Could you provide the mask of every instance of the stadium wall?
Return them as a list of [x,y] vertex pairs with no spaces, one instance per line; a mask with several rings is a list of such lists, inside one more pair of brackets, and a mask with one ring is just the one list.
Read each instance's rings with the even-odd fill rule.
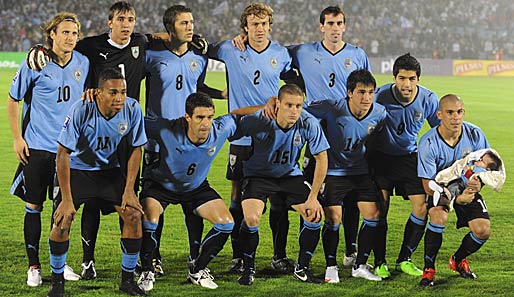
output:
[[[442,60],[426,59],[418,59],[422,66],[422,75],[455,76],[503,76],[514,77],[514,61],[478,60],[454,60],[446,59]],[[26,53],[16,52],[0,52],[0,68],[18,68],[20,63],[24,62]],[[383,74],[392,74],[392,70],[394,62],[394,58],[370,58],[371,69],[374,73]],[[223,63],[213,60],[209,60],[208,67],[208,71],[221,72],[225,72],[225,67]]]

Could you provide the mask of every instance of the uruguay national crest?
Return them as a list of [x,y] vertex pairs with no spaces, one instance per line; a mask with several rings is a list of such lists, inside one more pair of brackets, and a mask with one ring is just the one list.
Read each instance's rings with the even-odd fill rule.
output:
[[131,52],[134,59],[138,59],[140,52],[139,46],[134,46],[132,47],[131,48]]
[[299,134],[295,134],[294,137],[293,145],[296,147],[298,147],[301,143],[301,135]]
[[414,120],[416,121],[420,121],[422,119],[423,111],[415,110],[414,113]]
[[350,58],[345,58],[344,61],[344,65],[345,69],[350,70],[353,64],[352,59]]
[[211,147],[210,147],[207,152],[208,156],[213,156],[215,154],[217,147],[215,146]]
[[368,126],[367,131],[368,135],[372,133],[373,133],[374,129],[375,131],[376,125],[377,124],[368,124]]
[[126,123],[119,123],[118,126],[118,132],[121,136],[122,135],[127,131],[128,127],[128,123],[124,122]]
[[80,82],[82,75],[81,71],[79,70],[75,70],[74,73],[74,79],[78,82]]
[[278,61],[277,58],[275,58],[271,57],[270,60],[271,67],[274,69],[276,69],[278,65]]
[[198,65],[198,60],[194,59],[190,59],[190,68],[192,72],[196,72],[198,68],[199,64]]
[[233,154],[229,154],[229,163],[231,167],[235,166],[237,158],[237,155]]

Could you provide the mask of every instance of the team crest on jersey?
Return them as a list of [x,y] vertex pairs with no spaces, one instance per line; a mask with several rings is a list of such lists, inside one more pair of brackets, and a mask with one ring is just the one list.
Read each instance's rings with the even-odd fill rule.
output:
[[414,120],[416,121],[420,121],[422,119],[423,111],[415,110],[414,115]]
[[13,78],[12,82],[13,86],[16,82],[19,76],[19,72],[18,70]]
[[372,133],[373,133],[374,129],[375,131],[376,125],[377,124],[368,124],[368,126],[367,131],[368,135]]
[[66,131],[68,126],[69,126],[70,121],[71,123],[71,118],[69,115],[67,116],[66,117],[62,127],[62,131]]
[[74,78],[78,83],[81,80],[82,74],[80,70],[75,70],[74,74]]
[[131,47],[131,51],[132,55],[134,58],[135,59],[137,59],[139,57],[140,51],[139,46],[133,46],[135,47]]
[[471,148],[463,148],[461,152],[463,158],[468,155],[472,151]]
[[278,64],[278,62],[277,58],[272,58],[274,57],[270,58],[270,62],[271,66],[273,69],[277,68]]
[[215,146],[211,147],[210,147],[207,152],[208,156],[213,156],[215,154],[217,147]]
[[294,141],[293,143],[295,147],[298,147],[301,143],[301,135],[299,134],[295,134],[294,137]]
[[196,72],[199,66],[198,60],[194,59],[191,59],[190,62],[190,67],[191,71]]
[[234,154],[229,154],[229,163],[231,167],[235,166],[237,160],[237,156]]
[[128,123],[119,123],[118,126],[118,132],[121,136],[122,135],[127,131],[128,127]]
[[344,65],[345,69],[350,70],[353,64],[352,59],[350,58],[345,58],[344,61]]

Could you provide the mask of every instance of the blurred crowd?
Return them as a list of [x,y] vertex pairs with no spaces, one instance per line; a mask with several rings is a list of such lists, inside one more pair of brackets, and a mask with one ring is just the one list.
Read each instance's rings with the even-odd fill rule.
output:
[[[295,0],[272,0],[263,2],[271,6],[274,10],[272,38],[284,45],[301,43],[319,40],[319,14],[323,8],[329,5],[339,5],[344,9],[347,19],[346,41],[362,47],[370,57],[394,57],[409,51],[418,58],[453,59],[497,59],[514,60],[514,23],[511,19],[514,14],[514,2],[509,0],[433,0],[429,1],[417,0],[397,0],[383,1],[361,0],[311,1]],[[114,0],[79,1],[59,0],[20,0],[16,1],[0,0],[0,51],[26,51],[32,44],[44,42],[42,35],[41,25],[59,11],[67,11],[76,13],[81,21],[84,36],[100,34],[107,30],[108,9]],[[195,21],[195,31],[202,34],[211,42],[233,37],[241,31],[239,17],[244,7],[253,1],[229,0],[194,0],[173,2],[160,0],[133,0],[137,15],[136,31],[144,33],[164,31],[162,16],[167,7],[173,4],[183,4],[192,8]]]

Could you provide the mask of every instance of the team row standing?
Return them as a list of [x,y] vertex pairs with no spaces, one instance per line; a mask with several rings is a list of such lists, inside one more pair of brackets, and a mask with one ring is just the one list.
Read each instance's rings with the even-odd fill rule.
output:
[[[229,102],[239,102],[234,100],[238,94],[237,92],[234,92],[231,97],[231,90],[234,85],[238,86],[235,82],[240,81],[243,86],[239,86],[242,92],[250,90],[254,90],[255,94],[259,94],[261,94],[259,91],[259,87],[266,86],[263,90],[268,90],[271,88],[275,88],[275,92],[265,93],[266,95],[257,102],[249,104],[239,103],[244,105],[238,107],[244,107],[250,105],[256,105],[263,104],[272,96],[276,95],[278,92],[278,85],[280,73],[284,74],[288,72],[289,65],[290,61],[288,57],[288,53],[280,49],[280,46],[276,45],[270,46],[271,41],[268,40],[267,37],[269,33],[272,20],[272,11],[269,7],[259,4],[253,4],[245,9],[242,19],[242,28],[244,32],[248,35],[248,41],[249,49],[245,49],[246,53],[243,52],[243,58],[238,58],[241,54],[234,49],[231,44],[225,44],[225,53],[221,50],[222,48],[220,43],[218,50],[215,44],[212,48],[209,53],[212,56],[222,55],[224,53],[223,60],[227,65],[227,69],[230,83],[229,86]],[[326,73],[327,74],[325,79],[327,84],[326,89],[329,90],[333,87],[340,84],[344,85],[344,92],[346,92],[346,77],[352,70],[360,68],[369,68],[369,65],[367,63],[367,59],[363,51],[343,42],[342,37],[344,30],[345,26],[344,13],[339,9],[335,7],[330,7],[322,12],[320,19],[320,28],[323,33],[330,32],[330,34],[326,34],[325,39],[321,42],[315,43],[310,47],[313,47],[312,55],[311,60],[319,64],[323,61],[324,62],[330,58],[330,55],[325,56],[321,56],[322,54],[326,54],[330,53],[334,57],[344,58],[344,68],[347,72],[343,72],[340,76],[337,71],[341,71],[342,69],[339,64],[335,63],[331,63],[334,65],[339,65],[339,68],[335,69],[334,68],[334,72]],[[343,185],[343,192],[338,192],[339,190],[332,193],[333,198],[330,198],[332,202],[324,202],[330,204],[325,204],[325,209],[329,209],[327,207],[332,205],[337,207],[343,203],[340,200],[345,193],[346,192],[354,194],[359,193],[352,199],[357,199],[359,207],[363,213],[364,218],[363,225],[359,237],[359,246],[358,244],[359,252],[356,258],[357,261],[352,271],[352,275],[362,277],[369,279],[377,280],[382,279],[376,275],[380,273],[380,271],[375,271],[376,274],[373,274],[368,271],[365,266],[365,255],[368,254],[372,247],[375,249],[375,256],[377,259],[377,250],[379,255],[383,252],[380,252],[381,244],[371,244],[371,240],[365,240],[374,237],[366,230],[374,230],[371,232],[378,232],[375,230],[380,230],[381,225],[378,216],[379,212],[375,205],[376,200],[379,200],[377,195],[370,197],[373,195],[364,195],[362,191],[371,191],[370,184],[369,182],[363,188],[358,185],[360,181],[354,186],[359,191],[348,191],[348,187]],[[255,239],[251,238],[256,238],[258,227],[259,222],[258,218],[260,214],[256,215],[253,211],[257,208],[258,209],[261,204],[261,198],[256,198],[249,194],[251,196],[243,196],[243,200],[246,201],[240,209],[245,213],[245,208],[244,204],[248,205],[246,208],[246,215],[240,216],[242,219],[244,216],[244,223],[240,225],[241,224],[236,223],[236,228],[233,228],[232,222],[230,217],[226,213],[222,215],[218,218],[214,218],[208,219],[215,224],[215,228],[212,230],[218,230],[218,236],[221,232],[223,234],[227,234],[234,229],[240,229],[237,227],[241,226],[242,234],[245,237],[249,237],[243,242],[250,245],[243,247],[246,261],[241,261],[243,266],[243,274],[239,281],[242,284],[246,284],[248,285],[253,283],[255,268],[253,261],[255,250]],[[348,99],[349,105],[348,109],[352,112],[352,116],[356,117],[359,119],[368,119],[368,111],[372,110],[376,111],[377,108],[373,108],[372,100],[372,94],[376,84],[368,79],[364,79],[363,81],[358,81],[362,86],[357,85],[354,87],[362,87],[356,93],[354,88],[352,91],[347,94],[339,95],[327,94],[329,95],[318,98],[315,98],[317,101],[328,98],[333,98],[344,99],[338,101],[339,103],[335,104],[336,109],[342,110],[345,102],[344,98],[348,95]],[[394,102],[390,105],[395,105],[397,103],[403,106],[406,111],[408,106],[413,102],[418,103],[423,100],[418,100],[418,91],[420,88],[416,86],[417,81],[419,78],[419,73],[414,69],[408,69],[402,69],[397,73],[394,74],[395,80],[395,85],[391,86],[392,99],[407,99],[407,101],[402,104],[399,102]],[[176,11],[174,17],[176,18],[171,18],[171,24],[175,25],[170,31],[169,27],[170,23],[165,23],[166,28],[169,32],[170,38],[172,41],[177,39],[181,40],[178,36],[180,31],[181,25],[186,25],[184,26],[186,33],[182,43],[187,44],[188,41],[192,41],[192,33],[193,29],[192,22],[192,15],[190,10],[186,10],[180,11]],[[138,242],[138,238],[141,238],[139,231],[135,230],[131,231],[124,231],[124,238],[127,243],[122,244],[124,251],[127,255],[124,261],[123,270],[127,273],[124,276],[124,280],[132,279],[131,274],[135,265],[135,261],[133,263],[134,253],[135,250],[140,251],[136,248],[142,243]],[[201,285],[208,284],[204,286],[214,287],[212,280],[208,274],[208,270],[205,269],[206,261],[202,260],[198,262],[196,260],[200,258],[200,253],[197,257],[192,256],[191,258],[190,279],[197,283]],[[319,215],[319,208],[316,206],[312,206],[310,207],[306,207],[303,209],[298,209],[299,211],[306,219],[304,222],[304,226],[303,230],[306,230],[303,235],[308,236],[304,234],[308,234],[310,230],[311,231],[315,232],[310,235],[308,235],[309,238],[313,236],[315,237],[316,232],[319,232],[320,226],[319,221],[321,218]],[[418,110],[411,114],[407,113],[406,120],[405,122],[400,121],[399,122],[397,118],[393,118],[392,120],[395,126],[397,134],[399,135],[403,134],[404,131],[413,132],[414,136],[417,136],[419,129],[414,127],[413,131],[409,131],[408,120],[416,122],[416,127],[417,127],[419,122],[423,122],[424,115],[433,117],[434,112],[433,108],[431,113]],[[131,27],[133,29],[133,24],[135,21],[135,12],[129,7],[126,9],[114,10],[113,17],[113,21],[118,20],[122,22],[122,23],[127,22],[131,25],[125,27],[121,26],[123,34],[124,34],[130,37],[123,40],[127,41],[131,41],[134,39],[131,39],[132,35],[126,33],[132,33],[130,29]],[[294,268],[294,273],[295,277],[299,279],[304,281],[308,281],[317,282],[308,269],[308,264],[310,256],[305,257],[304,255],[302,258],[302,249],[301,249],[299,258],[299,262]],[[348,143],[347,145],[343,145],[343,150],[350,154],[355,153],[359,156],[356,157],[354,155],[351,159],[355,158],[355,160],[358,160],[361,152],[365,151],[365,146],[363,146],[363,142],[364,136],[358,136],[359,130],[360,129],[356,128],[356,133],[355,137],[350,137],[354,143]],[[63,270],[65,266],[65,262],[62,262],[63,251],[67,249],[61,244],[53,248],[54,253],[51,255],[57,255],[60,260],[59,261],[55,260],[56,256],[52,261],[54,261],[52,269],[56,275],[62,275]],[[326,279],[335,281],[338,280],[337,271],[337,265],[329,265],[329,261],[327,260],[327,264]],[[235,63],[233,67],[230,66],[231,57],[236,60],[240,63],[253,63],[255,69],[252,70],[250,75],[247,80],[242,78],[244,73],[243,69],[246,70],[252,68],[247,65],[244,67],[240,65],[236,67],[238,64],[234,61],[231,62]],[[331,215],[332,221],[327,225],[326,223],[324,228],[329,229],[334,231],[333,234],[337,233],[338,225],[338,217],[340,218],[341,215],[336,213],[335,217]],[[319,77],[320,81],[325,77],[321,72],[317,72],[315,67],[311,65],[313,67],[311,71],[307,71],[303,73],[306,89],[307,87],[308,90],[309,86],[314,86],[313,82],[318,80],[315,79],[309,84],[305,78],[309,72],[315,74],[320,73],[321,77]],[[351,96],[357,95],[367,97],[363,100],[368,102],[362,102],[352,109],[350,93],[353,95]],[[285,163],[288,163],[288,160],[296,160],[293,153],[289,151],[287,157],[283,151],[281,156],[277,157],[279,161],[278,163],[282,163],[281,159],[285,160]],[[142,54],[146,47],[146,44],[145,47],[137,47],[137,51],[132,46],[129,51],[133,58]],[[143,224],[143,228],[146,228],[145,234],[150,233],[157,228],[155,222]],[[183,74],[179,74],[175,77],[173,77],[175,84],[174,83],[175,89],[179,89],[179,86],[182,86],[182,79],[184,79],[184,76],[180,76]],[[212,242],[217,241],[213,246],[213,251],[218,251],[223,245],[223,235],[219,240],[215,240],[209,241]],[[245,180],[248,184],[247,176],[248,178],[248,173],[245,174],[244,168],[242,165],[243,162],[240,162],[240,171],[242,172],[238,179],[240,181]],[[350,170],[341,174],[341,170],[339,168],[334,175],[337,176],[341,175],[350,177],[350,181],[355,177]],[[269,60],[265,59],[259,58],[262,53],[269,54],[271,48],[276,48],[278,53],[271,53]],[[309,55],[306,55],[292,64],[302,71],[302,67],[299,61],[303,59],[305,61],[309,60]],[[327,243],[327,247],[324,249],[328,250],[328,245],[333,246],[334,241],[337,248],[338,234],[335,241],[329,237],[327,237],[326,241],[331,243]],[[199,227],[203,228],[203,223],[199,220],[193,220],[193,228],[199,229]],[[333,47],[329,49],[329,44],[325,41],[329,41],[333,39],[337,45],[338,44],[340,47],[338,51],[337,48]],[[237,160],[237,157],[234,158],[230,157],[229,160],[229,168],[233,169],[235,164]],[[304,246],[305,255],[312,254],[315,244],[313,248],[311,245],[310,247]],[[416,71],[416,76],[411,75],[406,77],[404,73],[399,74],[401,70],[406,71]],[[410,263],[409,259],[410,255],[406,256],[399,260],[406,259],[399,262],[400,269],[405,271],[401,264],[406,261]],[[410,81],[414,81],[414,84],[407,86],[399,83],[406,79]],[[455,262],[458,264],[454,265],[457,269],[463,269],[461,263],[466,259],[461,257],[461,261]],[[282,192],[271,187],[270,189],[263,198],[275,192]],[[27,163],[27,156],[23,154],[18,153],[19,159]],[[157,214],[162,213],[163,209],[163,203],[164,202],[160,201],[161,206],[160,207],[155,204],[153,204],[157,206]],[[230,80],[230,75],[235,73],[241,74],[238,76],[238,80]],[[320,176],[322,176],[322,169],[318,169],[315,175],[317,177],[316,180],[319,181]],[[132,208],[139,209],[140,205],[134,204],[131,200],[128,208]],[[281,198],[286,200],[286,206],[296,205],[298,204],[291,204],[291,201],[288,200],[287,196]],[[314,191],[310,190],[311,195],[308,196],[311,197],[313,192],[316,193],[317,186],[318,182],[315,182],[313,186]],[[96,146],[98,148],[108,146],[107,143],[101,142]],[[112,37],[112,35],[108,35],[105,39],[105,41],[112,45],[111,41],[113,39],[107,37]],[[105,56],[101,56],[106,60],[108,60],[107,56],[111,53],[107,51],[101,53]],[[384,254],[383,263],[378,263],[377,268],[384,267],[385,259],[385,253]],[[188,114],[191,119],[193,119],[194,109],[189,114],[186,109],[186,119]],[[160,160],[158,159],[156,164],[165,164],[168,160]],[[191,70],[198,69],[198,64],[193,65],[189,65]],[[348,58],[343,55],[349,52],[350,50],[350,54],[357,55]],[[366,135],[370,135],[373,129],[366,129]],[[130,284],[130,290],[134,290],[137,291],[137,287]],[[254,95],[249,95],[241,98],[259,98],[256,96],[252,97]],[[286,258],[278,257],[274,257],[274,262]],[[125,16],[120,20],[119,19],[119,14],[128,14],[128,16]],[[169,107],[169,105],[163,103],[163,101],[156,101],[161,102],[161,106],[165,107]],[[62,283],[62,279],[56,277],[56,283]],[[379,121],[366,128],[375,127],[378,122],[382,122],[383,120]],[[11,99],[15,97],[20,99],[25,97],[23,96],[11,96]],[[233,191],[234,194],[239,196],[240,190]],[[128,193],[126,197],[125,194],[123,197],[128,199],[132,197]],[[431,277],[429,272],[427,275],[423,275],[424,280],[428,278],[424,276]],[[314,203],[316,205],[311,198],[307,200],[310,204]],[[317,242],[317,241],[308,240],[310,246],[311,244]],[[71,57],[71,51],[74,47],[71,47],[68,52],[69,52],[69,57]],[[300,147],[301,141],[294,139],[295,143],[297,142]],[[115,5],[123,5],[127,4],[122,2],[121,4],[118,3],[112,6],[116,7]],[[59,210],[56,214],[59,219],[61,218]],[[16,127],[19,125],[14,125],[10,116],[12,127]],[[57,26],[60,23],[57,23],[56,28],[50,29],[53,30],[57,32]],[[276,122],[279,127],[283,128],[279,123],[277,118]],[[131,161],[132,154],[129,154],[128,160]],[[128,201],[124,201],[121,206],[125,206]],[[195,207],[193,207],[190,212],[194,214]],[[418,230],[416,238],[421,238]],[[291,166],[297,166],[298,164],[294,163],[290,163]],[[13,135],[18,136],[20,136],[19,129],[17,135],[13,132]],[[18,117],[16,116],[14,119],[14,123],[16,123]],[[166,52],[169,49],[163,48],[162,51]],[[291,117],[293,118],[299,114],[295,113]],[[258,194],[262,196],[265,194],[261,193],[255,193],[254,195]],[[33,212],[27,210],[27,214],[32,214]],[[186,21],[182,20],[184,16],[187,16]],[[333,162],[332,164],[337,167],[337,162]],[[123,71],[124,69],[123,67],[116,65]],[[126,126],[122,125],[122,130],[127,128]],[[316,149],[315,152],[320,153],[320,149]],[[190,242],[198,242],[200,240],[192,241],[190,237]],[[282,104],[282,100],[279,100],[278,105]],[[76,21],[76,26],[79,30],[78,24],[78,21]],[[204,245],[201,252],[207,248]],[[143,284],[146,279],[143,278],[141,283]],[[129,77],[131,73],[126,73],[126,76]],[[368,174],[366,172],[363,171],[358,173]],[[133,183],[130,178],[128,184]],[[335,185],[340,186],[342,185],[336,182]],[[231,203],[231,211],[237,207],[232,207]],[[132,238],[132,236],[135,241],[127,240]],[[418,221],[423,221],[425,216]],[[149,98],[149,102],[154,99],[153,98]],[[323,161],[319,166],[323,167]],[[44,202],[44,190],[42,195]],[[172,198],[171,203],[176,202]],[[26,215],[26,219],[31,216],[30,215]],[[417,246],[418,241],[413,243]],[[68,20],[66,21],[66,17],[64,22],[71,22]],[[310,92],[307,90],[308,98]],[[204,243],[208,243],[210,242],[204,240]],[[151,282],[154,281],[149,277],[148,277]],[[206,131],[204,126],[203,134]],[[24,151],[17,149],[17,152]],[[33,210],[38,208],[36,207],[30,209]],[[198,235],[201,237],[201,230]],[[474,236],[477,238],[483,238],[483,236],[479,237]],[[296,92],[296,97],[300,96]],[[51,158],[55,158],[55,155],[51,156]],[[153,208],[148,207],[148,211]],[[130,224],[126,227],[130,229]],[[31,271],[29,268],[29,278]],[[58,239],[63,240],[62,236]],[[198,78],[195,78],[194,80],[198,81]],[[368,89],[371,89],[371,95]],[[29,102],[31,106],[32,108],[32,102]],[[177,106],[184,106],[185,104],[179,105]],[[395,137],[390,136],[392,140]],[[242,157],[243,160],[248,157]],[[420,217],[415,216],[414,215],[415,219]],[[431,278],[433,281],[433,272]],[[60,125],[55,127],[59,127],[63,125],[59,124]],[[114,35],[114,27],[112,33]],[[306,49],[309,45],[305,45]],[[294,50],[290,52],[294,54]],[[119,80],[119,78],[115,78],[115,80]],[[394,92],[398,92],[395,96]],[[403,97],[398,93],[402,93]],[[185,98],[185,96],[181,96],[181,98]],[[195,168],[193,168],[193,172],[195,172]],[[281,219],[285,216],[281,215]],[[192,230],[188,226],[188,230]],[[332,31],[327,29],[332,28]],[[338,104],[343,104],[339,107]],[[195,250],[192,247],[191,251]],[[78,30],[76,30],[76,31],[78,36]],[[120,90],[124,88],[117,88]],[[72,98],[79,98],[77,96]],[[25,100],[26,105],[27,104],[27,100]],[[314,104],[312,108],[315,109]],[[410,163],[412,167],[412,160]],[[293,202],[300,202],[295,200]],[[285,250],[283,253],[285,257]],[[52,65],[53,62],[48,64]],[[321,105],[327,104],[326,102]],[[145,202],[150,200],[146,199]],[[150,276],[148,273],[145,275]],[[126,41],[125,44],[129,44]],[[12,91],[11,94],[15,94]],[[295,105],[294,103],[289,105]],[[413,137],[415,143],[415,137]],[[249,159],[248,162],[252,162]],[[330,165],[329,167],[329,173],[330,171]],[[189,166],[188,169],[192,169]],[[250,190],[249,193],[253,193]],[[72,216],[69,213],[68,216]],[[67,222],[64,219],[63,222]],[[422,225],[422,223],[416,225]],[[382,226],[386,226],[383,223]],[[278,227],[284,227],[282,225]],[[274,244],[278,244],[275,241]],[[92,264],[90,262],[86,264]],[[147,268],[150,265],[146,265]],[[152,270],[151,266],[149,270]],[[67,98],[69,101],[70,97]],[[20,139],[19,137],[17,138],[14,139]],[[416,193],[419,194],[424,194],[422,193]],[[302,139],[300,135],[300,140]],[[167,190],[171,191],[169,188]],[[155,221],[155,216],[153,220]],[[62,235],[62,233],[57,233]],[[384,241],[384,246],[385,244],[385,239]],[[385,245],[384,247],[384,252],[385,250]],[[414,269],[415,273],[417,271]],[[298,110],[298,107],[295,108]],[[252,210],[250,213],[249,210]],[[330,259],[328,256],[327,259]],[[332,46],[335,44],[331,44]],[[80,77],[80,73],[78,76]],[[293,91],[293,95],[295,94]],[[48,152],[52,152],[51,150]],[[280,187],[277,189],[281,189]],[[406,193],[407,195],[410,193]],[[280,201],[280,197],[278,200]],[[160,199],[156,199],[157,201]],[[194,233],[198,234],[198,232]],[[55,235],[53,235],[55,239]],[[328,268],[332,267],[332,269]],[[336,144],[340,145],[339,143]],[[272,208],[273,210],[273,203]],[[240,263],[239,261],[236,262]],[[358,272],[361,271],[362,273]],[[387,109],[387,103],[386,106]],[[330,143],[330,137],[329,140]],[[324,238],[325,243],[325,237]],[[327,250],[326,253],[327,256]],[[335,257],[335,251],[334,254]],[[429,269],[431,268],[427,267]]]

